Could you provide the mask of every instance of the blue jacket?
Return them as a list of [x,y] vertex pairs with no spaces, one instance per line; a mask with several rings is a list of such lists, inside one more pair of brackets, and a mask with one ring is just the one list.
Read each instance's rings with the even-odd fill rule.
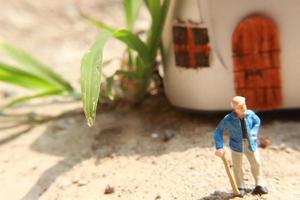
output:
[[[229,145],[232,150],[238,152],[243,152],[243,137],[241,124],[239,119],[235,113],[236,112],[231,112],[225,116],[219,124],[215,131],[214,137],[216,148],[216,149],[220,149],[223,148],[223,133],[225,129],[227,129],[229,133]],[[245,114],[245,120],[247,131],[247,137],[249,144],[249,150],[253,152],[257,149],[258,143],[257,138],[258,140],[258,135],[260,124],[260,120],[258,116],[252,111],[251,110],[247,110]]]

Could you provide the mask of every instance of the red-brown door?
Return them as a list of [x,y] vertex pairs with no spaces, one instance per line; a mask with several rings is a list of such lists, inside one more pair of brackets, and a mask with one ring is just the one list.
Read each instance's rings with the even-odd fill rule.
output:
[[282,102],[281,80],[280,75],[280,51],[278,31],[274,22],[270,19],[261,15],[252,15],[242,20],[237,26],[233,34],[232,39],[233,63],[234,78],[236,95],[238,95],[246,97],[248,107],[255,110],[267,110],[276,108],[281,106]]

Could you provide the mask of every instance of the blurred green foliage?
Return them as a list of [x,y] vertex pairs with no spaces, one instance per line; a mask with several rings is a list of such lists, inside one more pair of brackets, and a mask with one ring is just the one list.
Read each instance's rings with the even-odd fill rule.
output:
[[13,66],[0,61],[0,81],[18,86],[33,91],[34,93],[33,95],[20,97],[9,101],[5,104],[1,106],[0,111],[10,106],[36,98],[55,95],[66,95],[73,94],[74,91],[71,85],[59,75],[53,71],[50,67],[42,63],[24,51],[1,39],[0,42],[0,51],[8,56],[18,64],[17,66]]

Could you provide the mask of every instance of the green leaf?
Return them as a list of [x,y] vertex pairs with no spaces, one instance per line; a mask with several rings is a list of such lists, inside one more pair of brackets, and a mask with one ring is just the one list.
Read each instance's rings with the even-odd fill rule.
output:
[[0,81],[6,82],[7,83],[16,85],[24,88],[36,90],[38,91],[45,90],[54,89],[53,85],[45,80],[34,75],[24,71],[11,66],[3,63],[0,63]]
[[[124,6],[126,18],[126,25],[128,30],[133,31],[134,25],[134,23],[137,17],[137,15],[144,0],[124,0]],[[131,49],[129,48],[127,48],[128,56],[128,65],[132,67],[135,67],[133,62],[134,60],[134,55]]]
[[84,110],[89,126],[92,126],[96,117],[97,102],[98,102],[100,92],[100,88],[102,72],[103,64],[102,60],[103,48],[106,42],[112,35],[112,33],[108,31],[102,31],[96,41],[91,47],[88,52],[84,55],[81,61],[81,80],[80,78],[82,97]]
[[129,31],[124,29],[123,30],[119,30],[114,32],[113,35],[116,39],[118,39],[126,44],[127,44],[128,47],[138,52],[138,53],[145,62],[147,62],[149,61],[148,50],[147,46],[145,44],[140,38]]
[[135,62],[136,66],[136,70],[135,71],[137,75],[139,78],[143,78],[143,77],[148,69],[150,69],[149,65],[146,65],[144,61],[141,58],[137,57],[136,58]]
[[133,26],[137,16],[139,10],[143,2],[143,0],[124,0],[124,6],[126,17],[126,21],[127,29],[131,30],[131,31],[133,30]]
[[149,54],[150,60],[154,61],[157,53],[157,50],[160,44],[161,39],[161,35],[162,33],[165,20],[168,10],[170,2],[170,0],[164,0],[162,4],[162,6],[160,6],[160,0],[148,0],[146,1],[147,7],[151,15],[152,20],[151,27],[151,31],[148,36],[147,42],[149,49]]
[[23,70],[40,78],[46,80],[53,85],[54,85],[58,88],[64,89],[69,91],[73,91],[73,90],[72,86],[59,75],[52,71],[49,66],[43,64],[34,58],[24,51],[15,47],[12,45],[0,39],[0,50],[9,56],[14,60],[19,63],[20,63]]
[[104,29],[110,32],[113,32],[117,30],[118,29],[113,28],[98,20],[90,17],[84,14],[81,14],[81,16],[91,24],[101,29]]
[[154,20],[154,18],[159,18],[160,14],[160,0],[146,0],[146,4],[151,16]]
[[60,90],[56,89],[54,90],[45,91],[35,94],[36,95],[25,96],[18,98],[12,100],[8,102],[3,106],[0,107],[0,112],[4,110],[5,108],[10,107],[14,105],[28,101],[32,99],[48,96],[57,95],[61,94],[67,91],[63,90]]
[[109,32],[111,32],[113,37],[121,41],[127,45],[130,48],[138,52],[138,53],[142,58],[144,61],[148,62],[149,58],[148,51],[148,49],[146,45],[138,36],[127,30],[123,29],[117,30],[111,27],[110,27],[102,22],[92,18],[85,15],[83,15],[85,19],[86,19],[92,24],[96,26],[101,29],[103,29]]

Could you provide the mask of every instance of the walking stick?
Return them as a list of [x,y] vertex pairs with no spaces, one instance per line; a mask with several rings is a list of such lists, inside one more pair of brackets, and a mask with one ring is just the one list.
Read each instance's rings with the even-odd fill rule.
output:
[[229,178],[231,186],[232,186],[233,192],[236,195],[240,195],[240,193],[238,189],[237,185],[233,176],[231,170],[224,152],[222,157],[221,157],[223,161],[226,171],[227,174]]

